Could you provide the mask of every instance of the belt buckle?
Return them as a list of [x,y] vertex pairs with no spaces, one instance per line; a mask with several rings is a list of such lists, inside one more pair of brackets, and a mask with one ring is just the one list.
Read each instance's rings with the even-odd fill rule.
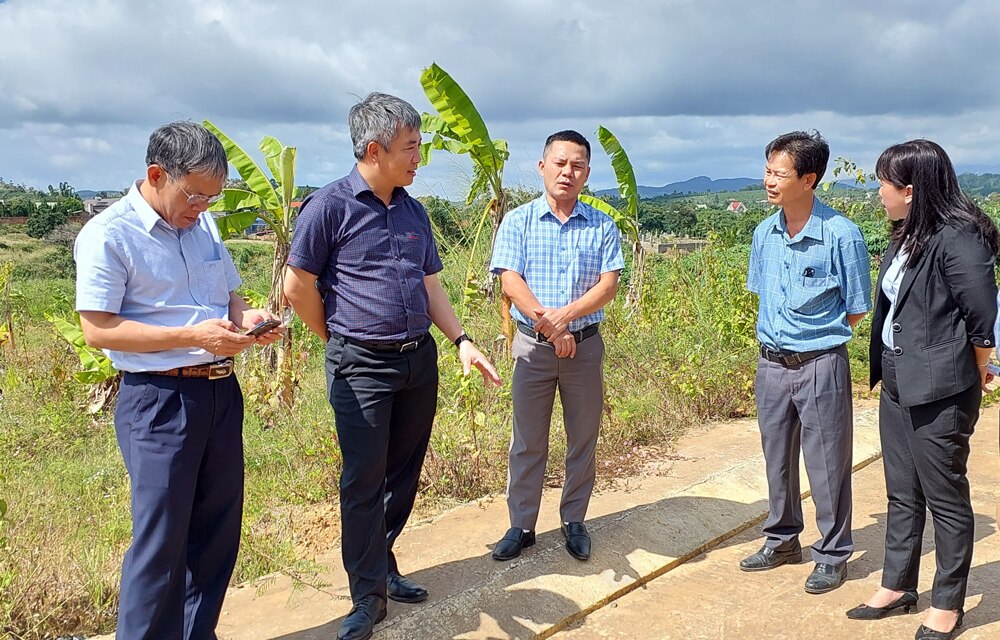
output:
[[233,361],[227,361],[222,363],[209,365],[208,380],[215,380],[229,377],[233,371]]
[[399,348],[399,352],[403,353],[414,350],[419,346],[419,339],[415,339],[401,344]]

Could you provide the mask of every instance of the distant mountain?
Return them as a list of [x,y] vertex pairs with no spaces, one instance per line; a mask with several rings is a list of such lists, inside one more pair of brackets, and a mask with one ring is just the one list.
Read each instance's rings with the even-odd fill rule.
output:
[[[674,182],[660,187],[638,186],[639,198],[651,198],[664,195],[691,193],[695,194],[709,192],[729,192],[738,191],[750,185],[760,185],[763,180],[748,178],[728,178],[714,180],[706,176],[700,176],[680,182]],[[600,196],[609,195],[618,196],[618,189],[606,189],[595,192]]]
[[1000,192],[1000,175],[987,173],[982,174],[966,173],[958,175],[958,179],[960,186],[965,193],[975,195],[986,196],[992,193]]

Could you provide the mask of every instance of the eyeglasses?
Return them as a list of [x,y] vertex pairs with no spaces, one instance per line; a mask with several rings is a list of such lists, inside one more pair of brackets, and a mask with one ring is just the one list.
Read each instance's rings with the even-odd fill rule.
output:
[[181,183],[175,181],[178,187],[187,197],[187,204],[191,206],[207,206],[219,201],[222,197],[221,194],[213,196],[197,195],[190,194],[179,184]]

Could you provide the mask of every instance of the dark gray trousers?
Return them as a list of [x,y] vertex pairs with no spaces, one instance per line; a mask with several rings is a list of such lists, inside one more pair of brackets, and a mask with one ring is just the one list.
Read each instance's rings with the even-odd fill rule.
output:
[[602,369],[604,345],[600,332],[577,344],[575,358],[557,358],[552,344],[539,342],[517,331],[513,344],[515,363],[512,386],[514,418],[512,439],[509,454],[508,493],[507,500],[511,526],[534,530],[537,520],[548,453],[549,433],[555,394],[558,389],[562,406],[567,439],[566,476],[561,499],[560,515],[563,522],[581,522],[585,519],[596,476],[595,454],[603,405],[603,384]]
[[769,513],[763,527],[767,547],[782,549],[792,545],[803,529],[799,472],[799,452],[801,448],[815,506],[820,539],[812,546],[813,562],[837,565],[847,561],[853,551],[851,470],[853,446],[853,414],[850,371],[846,347],[841,346],[800,365],[786,366],[759,357],[755,385],[756,402],[768,483]]
[[982,391],[978,384],[958,394],[927,404],[910,407],[900,407],[893,353],[884,350],[882,357],[883,377],[879,413],[879,422],[888,500],[884,564],[882,584],[886,589],[901,590],[917,590],[922,538],[928,508],[934,522],[936,570],[932,591],[932,606],[946,610],[957,610],[964,603],[974,544],[974,518],[967,475],[967,463],[970,452],[969,441],[978,418]]
[[437,352],[434,340],[430,339],[416,350],[405,353],[380,352],[345,342],[342,336],[332,335],[326,350],[326,371],[329,399],[335,413],[337,434],[343,457],[343,468],[340,480],[340,499],[342,519],[342,557],[349,579],[352,601],[357,602],[371,593],[386,600],[386,577],[389,572],[398,572],[392,549],[412,510],[436,408],[438,380]]

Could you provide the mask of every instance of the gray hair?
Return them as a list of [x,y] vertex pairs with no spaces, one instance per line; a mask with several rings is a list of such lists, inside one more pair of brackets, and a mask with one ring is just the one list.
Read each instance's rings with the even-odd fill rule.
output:
[[348,121],[353,144],[354,154],[357,160],[363,160],[369,143],[375,142],[388,150],[392,141],[401,129],[414,129],[419,131],[421,124],[421,117],[412,105],[401,99],[387,94],[372,92],[363,101],[354,105],[349,112]]
[[228,175],[228,161],[222,143],[202,125],[187,121],[179,121],[160,126],[150,135],[146,158],[147,166],[154,164],[158,165],[172,178],[176,179],[191,173],[225,179]]

